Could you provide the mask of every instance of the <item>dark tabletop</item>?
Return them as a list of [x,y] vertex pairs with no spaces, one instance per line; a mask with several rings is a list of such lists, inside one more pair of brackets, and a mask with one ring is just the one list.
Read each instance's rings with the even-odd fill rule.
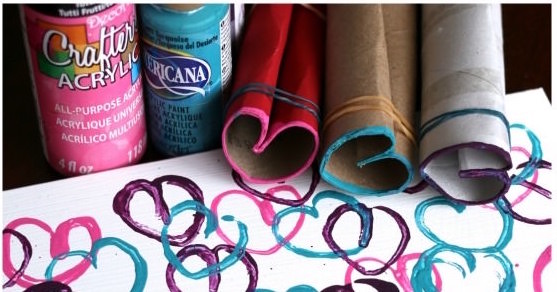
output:
[[[3,137],[3,190],[56,180],[63,178],[49,166],[43,154],[34,102],[32,94],[28,68],[22,37],[18,8],[16,4],[3,4],[3,49],[3,66],[2,94],[3,106]],[[506,92],[510,93],[533,88],[543,87],[551,102],[551,4],[504,4],[503,9],[503,22],[506,77]],[[141,162],[155,161],[164,158],[149,145],[146,153]]]

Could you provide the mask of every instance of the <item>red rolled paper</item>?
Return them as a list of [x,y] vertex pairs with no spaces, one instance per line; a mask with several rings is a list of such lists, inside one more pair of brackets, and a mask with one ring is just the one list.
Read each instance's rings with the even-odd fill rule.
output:
[[319,147],[319,105],[322,93],[324,61],[325,22],[323,6],[314,6],[283,4],[262,5],[255,5],[249,17],[235,73],[231,99],[227,103],[222,139],[223,151],[230,164],[245,180],[253,182],[277,182],[286,180],[300,174],[309,167],[315,158]]

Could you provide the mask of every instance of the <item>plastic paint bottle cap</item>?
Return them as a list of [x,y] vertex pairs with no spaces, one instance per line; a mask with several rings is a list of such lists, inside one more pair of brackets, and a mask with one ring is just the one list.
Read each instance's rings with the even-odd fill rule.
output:
[[201,4],[164,4],[161,6],[163,6],[170,9],[180,11],[190,11],[195,10],[201,7],[203,5]]

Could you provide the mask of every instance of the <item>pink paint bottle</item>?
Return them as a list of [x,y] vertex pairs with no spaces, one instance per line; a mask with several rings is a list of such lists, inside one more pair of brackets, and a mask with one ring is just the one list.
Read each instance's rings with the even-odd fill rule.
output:
[[28,58],[45,154],[50,165],[62,174],[70,176],[100,171],[132,164],[140,160],[145,150],[147,139],[144,108],[136,12],[134,4],[44,4],[40,5],[24,5],[20,6]]

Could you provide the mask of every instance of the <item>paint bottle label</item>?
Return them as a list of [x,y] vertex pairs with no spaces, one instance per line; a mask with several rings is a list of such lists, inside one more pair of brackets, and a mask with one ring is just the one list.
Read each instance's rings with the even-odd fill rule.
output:
[[156,148],[165,155],[173,156],[219,148],[222,128],[222,95],[229,87],[232,68],[230,16],[229,4],[208,4],[185,10],[177,10],[173,7],[158,5],[140,5],[142,21],[143,57],[145,68],[146,90],[149,116],[148,116],[150,136]]
[[139,161],[145,151],[147,139],[141,76],[135,6],[131,4],[70,4],[46,5],[21,5],[21,13],[27,52],[45,154],[51,166],[64,175],[79,175],[124,166]]

